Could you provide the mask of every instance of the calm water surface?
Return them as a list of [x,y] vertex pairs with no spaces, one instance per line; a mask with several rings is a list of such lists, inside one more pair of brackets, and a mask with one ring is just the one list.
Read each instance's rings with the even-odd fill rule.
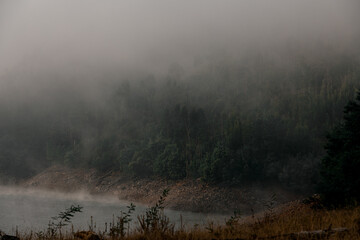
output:
[[[114,197],[98,197],[92,196],[86,193],[81,193],[66,194],[57,192],[53,192],[16,188],[0,187],[0,230],[10,234],[15,233],[17,227],[19,232],[40,231],[46,230],[48,224],[52,217],[56,216],[62,211],[69,207],[73,204],[83,206],[82,213],[76,213],[72,221],[75,229],[88,229],[91,224],[98,230],[105,230],[105,223],[112,223],[113,219],[120,215],[120,211],[126,211],[129,202],[121,201]],[[176,226],[180,227],[180,215],[186,227],[192,227],[196,224],[200,225],[204,225],[211,221],[222,223],[226,217],[220,215],[195,213],[169,210],[165,210],[165,213]],[[136,207],[136,211],[133,215],[133,227],[136,227],[137,221],[136,216],[145,212],[146,206],[135,203]]]

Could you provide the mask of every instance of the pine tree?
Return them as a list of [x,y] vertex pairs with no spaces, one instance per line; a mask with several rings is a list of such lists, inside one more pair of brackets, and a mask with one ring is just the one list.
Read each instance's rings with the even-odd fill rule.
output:
[[327,137],[328,142],[325,148],[327,150],[327,154],[322,161],[321,172],[321,181],[319,187],[320,192],[328,203],[334,205],[352,204],[360,201],[360,117],[360,90],[355,101],[350,101],[346,106],[344,112],[344,117],[343,122],[333,129],[333,130]]

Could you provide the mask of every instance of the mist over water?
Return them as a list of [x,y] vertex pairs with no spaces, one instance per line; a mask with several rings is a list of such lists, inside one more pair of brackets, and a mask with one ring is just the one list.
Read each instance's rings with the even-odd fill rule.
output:
[[[126,212],[130,202],[123,201],[111,196],[93,196],[85,192],[79,193],[65,193],[39,190],[18,188],[0,187],[0,205],[1,209],[0,216],[0,230],[10,234],[14,234],[16,229],[23,233],[28,233],[31,231],[46,231],[49,221],[53,221],[50,217],[56,217],[59,213],[64,211],[72,205],[79,205],[83,207],[82,212],[75,214],[71,221],[75,230],[81,230],[88,229],[91,224],[94,229],[104,231],[106,222],[108,227],[120,216],[122,211]],[[184,223],[186,227],[192,227],[196,224],[202,225],[210,221],[223,221],[225,216],[210,214],[203,214],[170,210],[165,209],[165,214],[170,218],[171,222],[175,223],[176,228],[180,228],[180,214]],[[132,215],[132,228],[137,227],[137,216],[144,213],[147,206],[135,202],[136,210]],[[70,230],[70,226],[64,228],[64,230]]]

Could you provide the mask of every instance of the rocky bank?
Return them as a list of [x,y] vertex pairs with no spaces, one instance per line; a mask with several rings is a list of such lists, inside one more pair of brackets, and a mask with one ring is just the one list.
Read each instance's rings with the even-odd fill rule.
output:
[[164,189],[170,189],[170,193],[166,201],[166,207],[177,210],[212,213],[229,213],[239,209],[244,214],[265,210],[265,205],[271,201],[272,195],[276,195],[275,205],[280,204],[301,198],[301,196],[285,190],[278,186],[267,186],[253,185],[244,187],[216,186],[211,186],[199,180],[191,180],[169,181],[158,179],[136,179],[127,177],[120,172],[99,173],[94,169],[87,170],[83,169],[72,169],[59,166],[54,166],[20,184],[25,187],[68,192],[86,191],[91,194],[102,195],[116,195],[119,199],[151,205],[156,202]]

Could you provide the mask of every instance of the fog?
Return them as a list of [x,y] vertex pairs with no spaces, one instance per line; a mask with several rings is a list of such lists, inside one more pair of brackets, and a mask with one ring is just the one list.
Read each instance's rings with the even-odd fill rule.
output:
[[155,75],[166,73],[172,64],[179,64],[189,75],[194,69],[194,64],[198,59],[216,55],[220,52],[238,57],[249,51],[269,51],[278,58],[286,58],[283,51],[288,47],[303,48],[310,47],[312,52],[319,43],[343,51],[353,52],[358,46],[359,39],[360,5],[358,1],[323,0],[311,1],[282,0],[268,1],[263,0],[221,1],[208,0],[190,1],[129,1],[95,1],[71,0],[59,1],[36,0],[22,1],[0,0],[0,85],[3,95],[25,95],[33,97],[40,94],[52,96],[48,88],[58,91],[69,86],[78,94],[85,92],[85,98],[98,98],[93,89],[99,87],[95,82],[101,82],[124,71],[144,71]]
[[12,186],[13,187],[5,186],[0,186],[1,196],[14,196],[21,195],[30,197],[33,196],[40,196],[44,198],[50,198],[68,200],[73,200],[78,202],[85,201],[101,202],[105,204],[109,204],[120,203],[124,205],[127,203],[121,201],[115,196],[109,194],[104,196],[91,195],[88,191],[84,190],[80,190],[75,192],[70,192],[66,193],[54,190],[53,191],[38,189],[24,188]]
[[1,0],[0,5],[0,66],[1,72],[30,68],[33,74],[50,69],[58,72],[69,71],[85,71],[94,67],[106,71],[110,69],[136,69],[167,70],[169,63],[175,62],[185,66],[192,66],[195,57],[209,54],[217,49],[234,53],[243,51],[252,47],[258,48],[265,46],[269,47],[280,46],[294,40],[300,44],[319,42],[344,48],[350,48],[357,43],[359,32],[359,1],[320,0],[314,1],[279,0],[271,1],[258,0],[228,1],[201,0],[197,1],[129,1],[89,1],[77,0],[53,1],[39,0],[21,1]]
[[[271,165],[268,175],[279,179],[294,176],[276,171],[287,171],[288,164],[296,165],[298,156],[308,159],[317,158],[322,152],[325,133],[340,118],[343,106],[358,86],[360,42],[360,2],[356,0],[230,0],[226,1],[204,0],[193,1],[153,0],[149,1],[131,0],[115,1],[75,0],[28,0],[24,1],[0,0],[0,141],[3,146],[0,150],[0,165],[12,175],[32,175],[31,170],[55,162],[77,164],[106,169],[113,167],[135,170],[134,175],[150,176],[156,167],[155,160],[161,157],[168,140],[176,145],[186,161],[197,159],[201,161],[191,165],[195,173],[187,170],[174,178],[188,176],[201,177],[208,162],[203,156],[210,156],[218,141],[238,132],[242,139],[232,145],[234,153],[240,149],[251,149],[248,155],[236,156],[243,161],[252,161],[256,157]],[[276,129],[271,125],[281,121],[278,131],[267,136],[287,136],[287,141],[281,138],[269,141],[254,138],[256,129]],[[142,150],[160,136],[163,141],[148,166],[144,162],[148,154]],[[224,132],[222,123],[228,121],[230,126],[234,121],[230,113],[236,113],[248,130],[234,131],[235,126]],[[284,149],[270,147],[256,148],[258,143],[278,141],[277,147],[286,142],[293,145]],[[263,128],[253,127],[264,121],[270,125]],[[287,159],[277,165],[272,162],[280,158]],[[191,124],[188,115],[191,111],[195,117]],[[317,162],[308,160],[310,169]],[[224,114],[229,117],[225,121],[220,114]],[[145,168],[136,173],[137,166]],[[189,133],[186,137],[179,133],[185,132]],[[188,151],[189,146],[198,150]],[[201,134],[208,136],[199,140]],[[201,125],[205,129],[200,135]],[[187,122],[184,126],[177,122]],[[182,105],[183,115],[179,114]]]

